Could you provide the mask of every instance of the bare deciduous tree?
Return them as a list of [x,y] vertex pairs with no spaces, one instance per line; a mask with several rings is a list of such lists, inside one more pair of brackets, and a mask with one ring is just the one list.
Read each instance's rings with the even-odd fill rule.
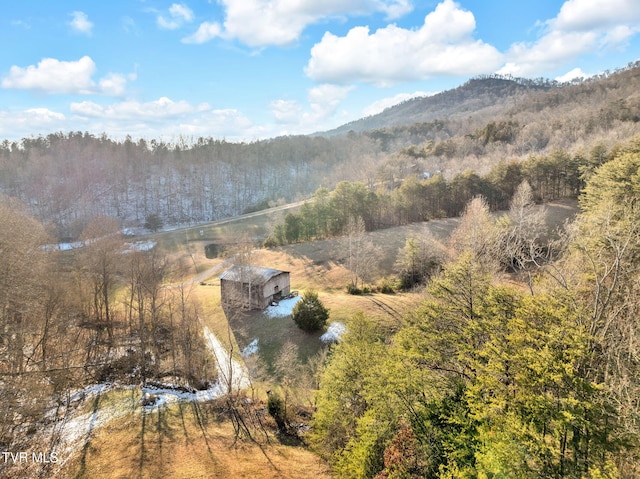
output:
[[488,270],[497,270],[497,264],[496,243],[497,231],[494,219],[490,213],[489,207],[486,201],[483,197],[478,196],[471,200],[467,205],[462,216],[459,224],[456,229],[452,232],[449,243],[452,248],[452,254],[455,259],[465,253],[469,253]]
[[82,252],[79,256],[80,267],[84,281],[88,282],[90,297],[88,301],[87,310],[92,322],[99,331],[107,330],[109,348],[114,345],[114,317],[115,313],[112,303],[112,299],[119,282],[118,273],[119,258],[123,254],[124,244],[117,221],[112,218],[98,217],[91,221],[83,233],[81,238],[84,244]]
[[347,256],[347,267],[351,273],[351,280],[350,287],[356,290],[363,287],[375,271],[379,254],[379,250],[372,242],[367,235],[364,222],[361,217],[350,219],[345,230],[345,237],[343,241],[344,248]]

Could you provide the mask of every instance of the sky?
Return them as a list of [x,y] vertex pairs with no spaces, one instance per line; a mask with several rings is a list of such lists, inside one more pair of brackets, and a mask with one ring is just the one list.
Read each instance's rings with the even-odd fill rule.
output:
[[191,143],[201,137],[243,142],[329,130],[416,96],[425,96],[456,87],[475,76],[494,73],[569,81],[615,70],[640,59],[640,0],[293,0],[163,0],[57,1],[25,0],[1,3],[0,14],[0,140],[17,140],[60,132],[80,131],[121,140],[127,137]]

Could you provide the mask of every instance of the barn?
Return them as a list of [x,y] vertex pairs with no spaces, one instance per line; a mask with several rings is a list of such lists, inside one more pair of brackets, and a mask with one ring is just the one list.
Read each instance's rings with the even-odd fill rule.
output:
[[221,288],[221,299],[223,307],[235,306],[244,309],[264,309],[272,302],[286,296],[290,293],[290,272],[263,267],[244,265],[234,265],[219,276]]

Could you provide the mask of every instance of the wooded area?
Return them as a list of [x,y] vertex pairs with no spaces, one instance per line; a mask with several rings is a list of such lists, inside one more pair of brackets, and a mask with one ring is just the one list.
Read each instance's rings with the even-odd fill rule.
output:
[[[638,139],[595,171],[581,195],[582,213],[566,230],[556,248],[557,259],[529,256],[530,264],[519,263],[518,272],[536,275],[527,289],[506,279],[496,253],[504,249],[504,223],[490,216],[486,204],[469,205],[450,243],[454,249],[428,284],[426,301],[393,331],[385,331],[364,316],[356,316],[333,351],[321,379],[313,442],[342,478],[478,477],[571,478],[634,477],[638,476],[639,391],[637,298],[639,241],[637,201],[640,166],[640,144]],[[526,211],[526,203],[513,201],[508,230],[517,231],[518,210]],[[522,241],[516,249],[525,258],[529,252]]]
[[[184,285],[168,288],[164,285],[176,268],[153,250],[127,251],[116,220],[98,217],[91,222],[83,234],[87,241],[81,252],[72,255],[46,248],[50,241],[43,227],[14,201],[4,197],[0,203],[0,250],[4,254],[0,263],[0,382],[1,400],[0,444],[11,450],[24,450],[29,440],[27,432],[44,422],[52,407],[57,406],[56,415],[65,415],[71,406],[70,394],[86,385],[115,381],[136,384],[164,380],[188,388],[205,388],[216,379],[216,365],[210,360],[197,314],[197,305],[191,300],[189,287]],[[50,438],[54,446],[59,438]]]

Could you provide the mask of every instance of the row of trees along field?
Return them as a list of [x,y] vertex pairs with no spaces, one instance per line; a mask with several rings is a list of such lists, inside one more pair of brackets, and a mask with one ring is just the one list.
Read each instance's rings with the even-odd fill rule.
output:
[[[332,463],[340,478],[483,478],[496,477],[541,478],[596,478],[637,477],[640,473],[640,341],[640,289],[640,231],[637,223],[640,192],[640,140],[620,149],[590,175],[580,198],[581,212],[553,247],[558,256],[528,263],[526,273],[535,279],[526,288],[503,276],[490,240],[497,220],[477,198],[468,207],[454,236],[455,253],[428,285],[426,301],[393,330],[383,330],[362,314],[353,317],[342,340],[333,348],[321,377],[312,441],[317,450]],[[481,225],[483,234],[471,234]]]
[[602,145],[597,145],[588,152],[579,152],[573,155],[559,149],[545,156],[534,156],[525,161],[499,162],[485,177],[469,170],[458,174],[448,181],[440,174],[427,179],[421,179],[415,175],[408,176],[398,188],[393,182],[367,186],[363,183],[340,182],[332,192],[323,187],[316,191],[312,200],[303,204],[298,213],[288,213],[282,222],[274,227],[274,231],[266,241],[267,247],[336,236],[344,234],[349,226],[350,219],[361,218],[367,231],[437,218],[458,216],[472,198],[483,195],[492,210],[506,209],[519,184],[526,181],[532,186],[536,201],[543,202],[565,197],[575,197],[596,168],[617,152],[617,147],[610,152]]
[[[85,244],[81,250],[62,252],[46,247],[50,240],[41,224],[29,215],[17,201],[2,196],[0,203],[0,250],[0,381],[0,444],[3,450],[16,451],[29,450],[30,435],[67,411],[70,406],[70,391],[105,381],[137,384],[163,380],[193,388],[202,388],[215,379],[217,371],[204,342],[196,304],[190,299],[188,286],[167,287],[163,285],[177,271],[153,250],[127,249],[116,221],[108,218],[95,218],[82,234]],[[57,439],[54,433],[52,439],[54,447]]]

